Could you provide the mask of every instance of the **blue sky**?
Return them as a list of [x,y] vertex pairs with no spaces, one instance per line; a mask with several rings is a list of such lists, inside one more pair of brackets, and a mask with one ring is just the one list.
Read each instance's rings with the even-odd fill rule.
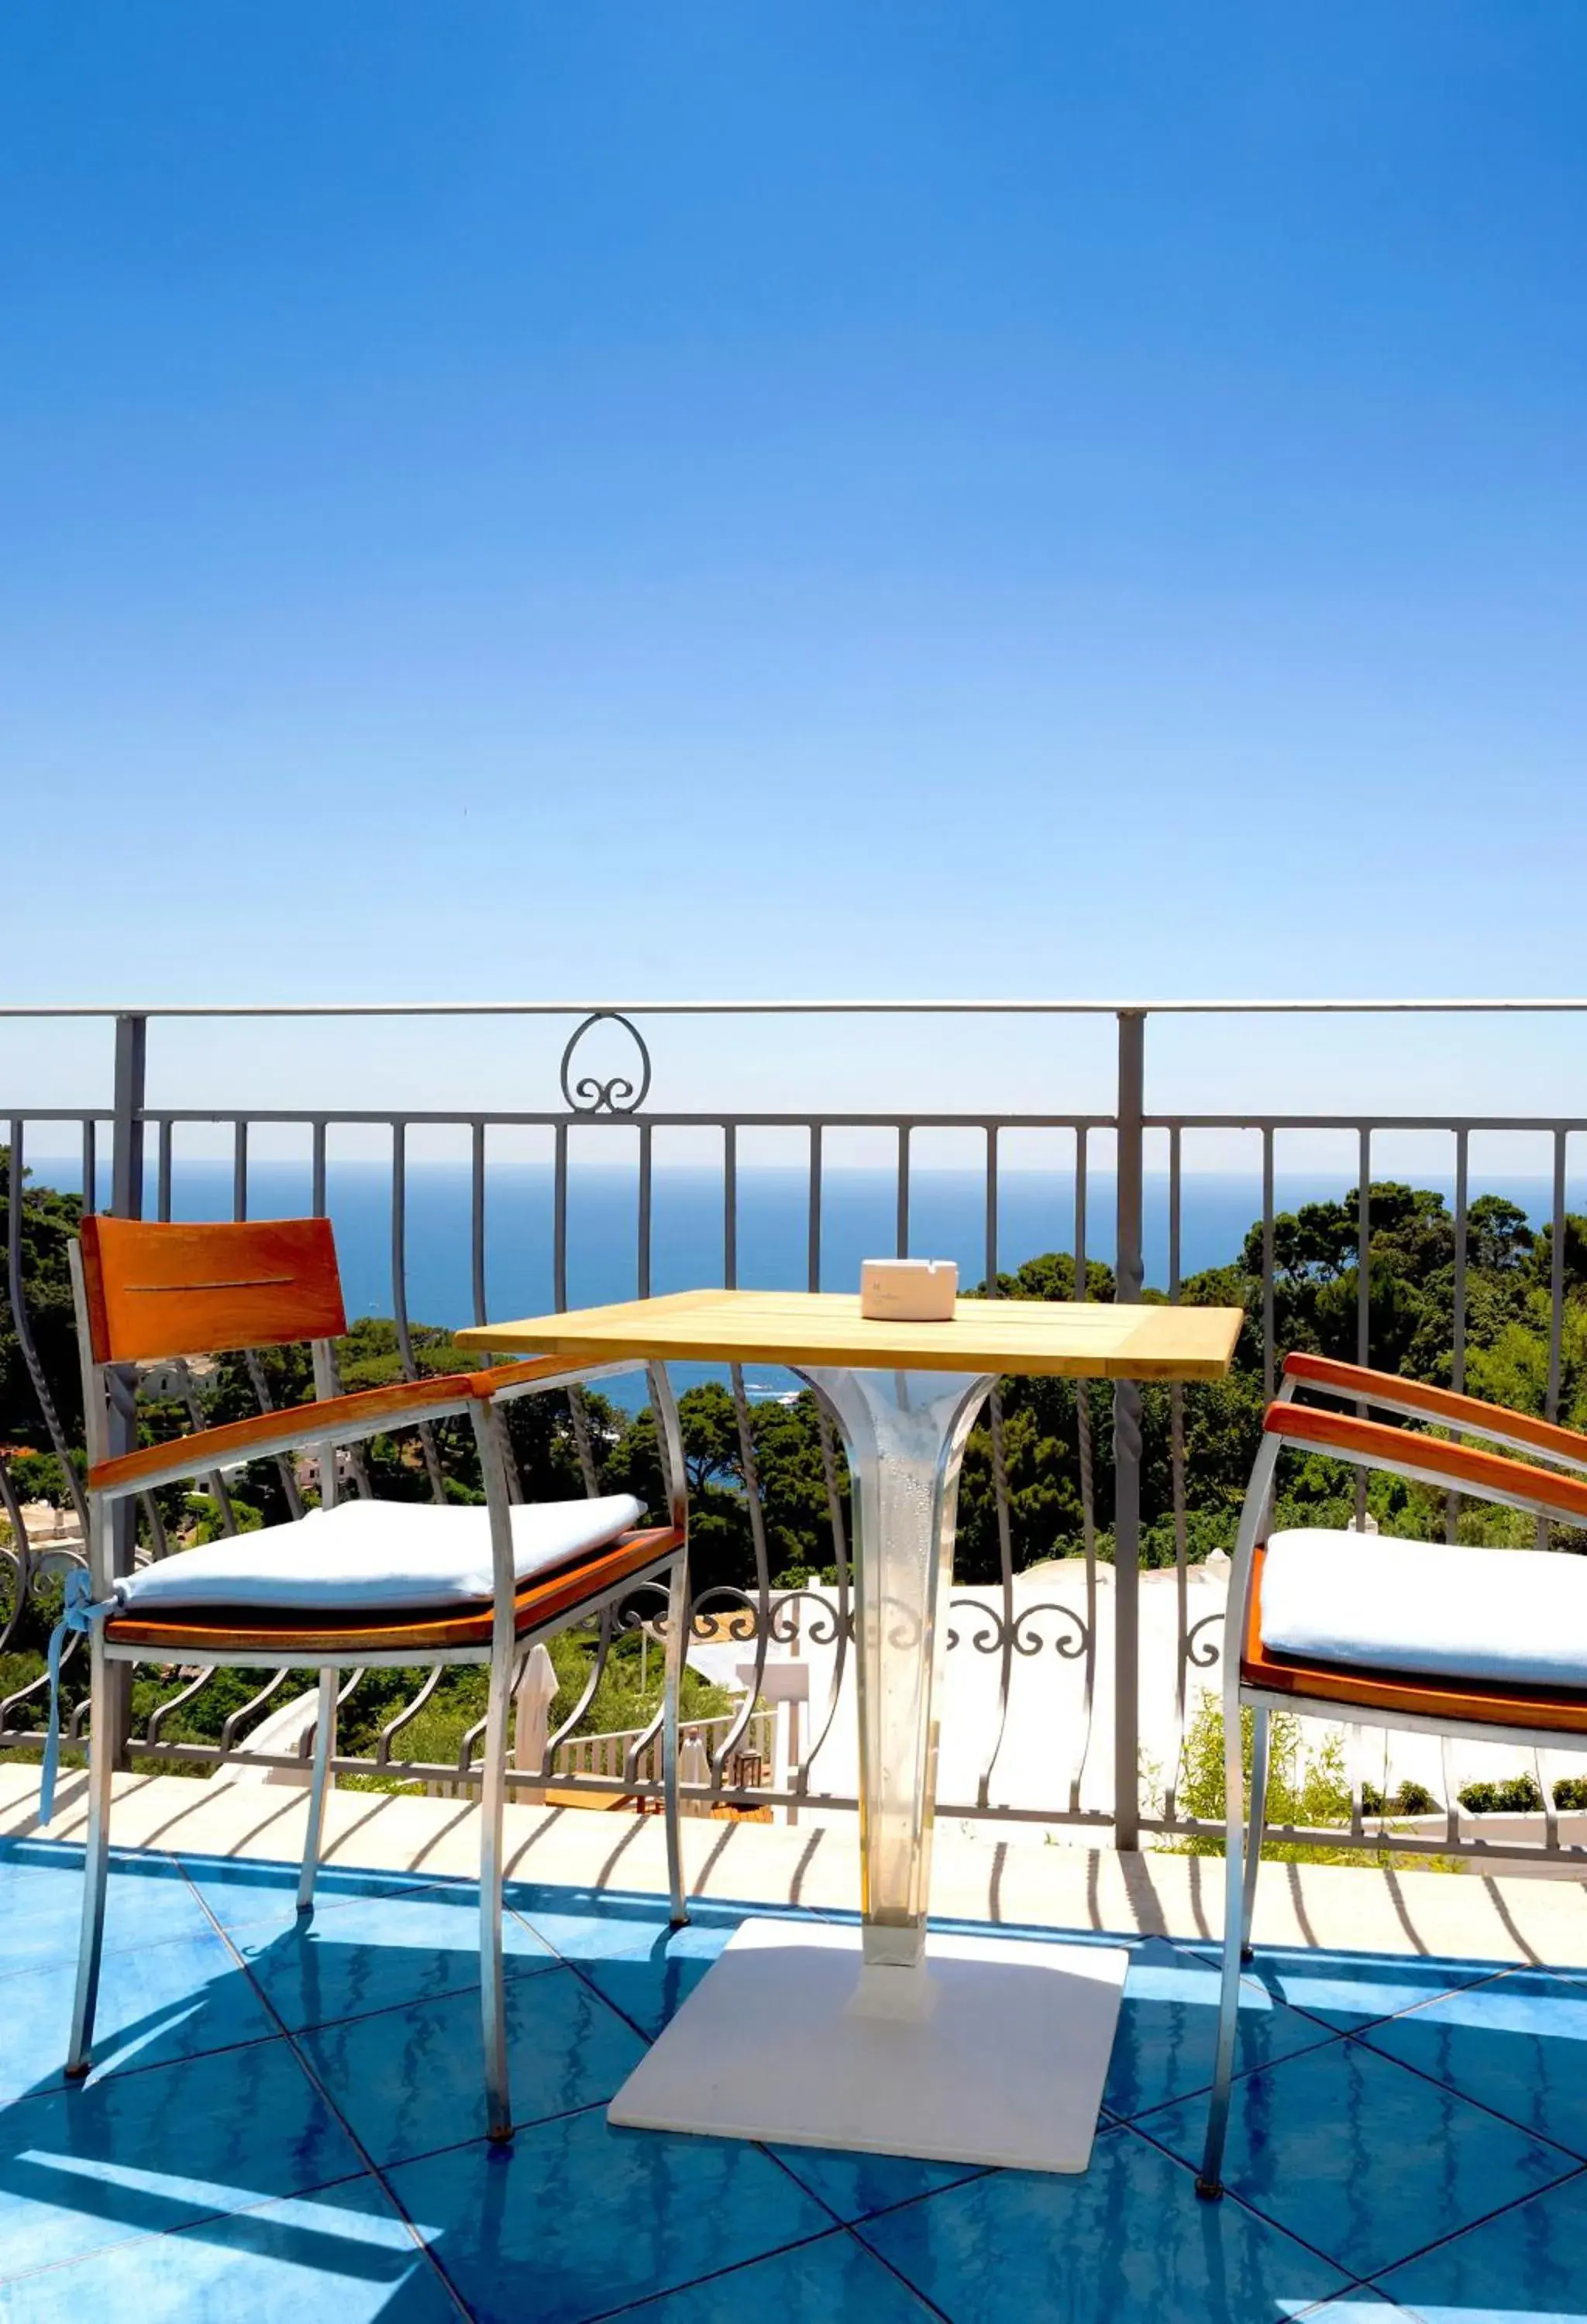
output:
[[[1582,991],[1587,717],[1587,15],[1573,0],[1153,5],[492,5],[10,0],[0,30],[0,787],[5,802],[4,990],[16,1000],[650,994]],[[1381,1048],[1381,1073],[1434,1093],[1578,1107],[1582,1042],[1509,1029],[1490,1046],[1447,1028]],[[865,1055],[790,1032],[739,1065],[751,1089],[783,1069],[866,1087]],[[1357,1061],[1326,1040],[1285,1069],[1333,1101]],[[1185,1053],[1225,1093],[1251,1052],[1221,1031]]]

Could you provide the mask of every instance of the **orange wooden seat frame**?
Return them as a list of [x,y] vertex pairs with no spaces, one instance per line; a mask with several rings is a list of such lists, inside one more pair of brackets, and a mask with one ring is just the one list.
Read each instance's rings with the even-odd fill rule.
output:
[[[350,1614],[339,1609],[330,1626],[309,1629],[294,1618],[263,1622],[258,1608],[177,1609],[159,1619],[131,1615],[110,1618],[104,1627],[107,1645],[135,1646],[141,1655],[200,1661],[214,1648],[276,1654],[283,1660],[333,1654],[355,1661],[360,1654],[428,1653],[437,1649],[490,1648],[494,1610],[487,1601],[475,1609],[443,1615],[431,1609],[403,1614]],[[683,1536],[671,1527],[655,1527],[623,1536],[616,1543],[548,1576],[537,1576],[515,1593],[514,1628],[521,1638],[544,1630],[622,1583],[636,1580],[668,1562],[682,1545]]]
[[[71,1253],[85,1402],[91,1583],[89,1776],[82,1923],[67,2072],[75,2079],[88,2070],[103,1946],[114,1750],[106,1687],[111,1665],[151,1658],[214,1665],[309,1665],[320,1675],[299,1909],[311,1908],[334,1748],[340,1668],[346,1664],[487,1665],[490,1676],[481,1774],[481,1983],[488,2132],[498,2140],[511,2135],[502,1925],[503,1834],[508,1729],[516,1669],[531,1644],[643,1584],[667,1584],[664,1701],[647,1734],[660,1734],[672,1921],[686,1921],[678,1811],[678,1704],[688,1619],[687,1489],[678,1411],[664,1364],[646,1364],[668,1503],[667,1522],[630,1531],[519,1585],[514,1566],[509,1449],[500,1407],[507,1399],[636,1367],[541,1356],[491,1368],[405,1380],[349,1395],[338,1390],[332,1344],[347,1328],[331,1226],[324,1218],[224,1223],[152,1223],[89,1214]],[[113,1557],[131,1558],[130,1528],[117,1545],[110,1512],[128,1497],[306,1446],[318,1452],[323,1508],[337,1499],[337,1446],[447,1416],[467,1417],[479,1457],[491,1538],[492,1597],[457,1607],[361,1610],[328,1598],[322,1618],[215,1604],[115,1611]],[[141,1363],[308,1341],[313,1350],[314,1401],[203,1429],[170,1443],[128,1444],[132,1368]],[[438,1525],[469,1513],[440,1508]]]
[[[1281,1394],[1264,1414],[1262,1439],[1248,1485],[1230,1577],[1223,1705],[1225,1773],[1225,1918],[1217,2050],[1198,2193],[1218,2197],[1232,2085],[1241,1961],[1247,1959],[1265,1811],[1269,1719],[1276,1708],[1442,1735],[1509,1739],[1530,1747],[1587,1750],[1587,1689],[1533,1688],[1287,1656],[1264,1645],[1260,1596],[1278,1461],[1286,1445],[1301,1448],[1521,1510],[1542,1520],[1587,1528],[1587,1434],[1460,1394],[1318,1355],[1295,1352],[1286,1360]],[[1357,1410],[1342,1411],[1295,1403],[1297,1388],[1350,1402]],[[1242,1714],[1252,1713],[1248,1829]],[[1392,1427],[1360,1416],[1369,1407],[1419,1425]],[[1508,1448],[1502,1453],[1465,1443],[1466,1434]]]

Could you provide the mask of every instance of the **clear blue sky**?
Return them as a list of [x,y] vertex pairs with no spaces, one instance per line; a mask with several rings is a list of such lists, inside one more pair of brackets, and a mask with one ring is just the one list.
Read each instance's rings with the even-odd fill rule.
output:
[[472,995],[478,993],[1583,991],[1587,752],[1587,12],[1574,0],[958,5],[275,0],[11,0],[0,23],[0,785],[5,802],[4,987],[15,998]]

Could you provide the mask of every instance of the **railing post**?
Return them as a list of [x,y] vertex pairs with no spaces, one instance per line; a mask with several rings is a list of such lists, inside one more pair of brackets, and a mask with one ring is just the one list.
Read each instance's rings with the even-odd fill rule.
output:
[[[1140,1393],[1136,1382],[1121,1380],[1114,1384],[1114,1684],[1115,1697],[1114,1784],[1115,1844],[1120,1850],[1133,1850],[1140,1846],[1139,1748],[1139,1561],[1142,1434]],[[1142,1217],[1143,1211],[1144,1012],[1121,1010],[1118,1020],[1116,1301],[1132,1304],[1140,1301],[1143,1283]]]
[[[140,1014],[121,1014],[115,1019],[114,1080],[113,1165],[110,1210],[115,1216],[141,1218],[143,1205],[144,1121],[147,1019]],[[131,1665],[108,1665],[106,1706],[111,1714],[115,1763],[125,1765],[131,1732]],[[114,1504],[110,1517],[110,1562],[113,1575],[131,1574],[135,1560],[137,1501],[127,1498]],[[135,1448],[136,1416],[130,1399],[125,1406],[116,1398],[108,1416],[107,1447],[111,1458]]]

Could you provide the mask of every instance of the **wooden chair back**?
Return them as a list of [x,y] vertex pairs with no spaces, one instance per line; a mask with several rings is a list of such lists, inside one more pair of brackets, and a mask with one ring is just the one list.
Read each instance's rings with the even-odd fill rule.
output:
[[346,1318],[330,1222],[322,1218],[216,1223],[148,1222],[93,1214],[81,1222],[80,1250],[84,1314],[91,1360],[98,1367],[284,1343],[329,1341],[346,1333]]

